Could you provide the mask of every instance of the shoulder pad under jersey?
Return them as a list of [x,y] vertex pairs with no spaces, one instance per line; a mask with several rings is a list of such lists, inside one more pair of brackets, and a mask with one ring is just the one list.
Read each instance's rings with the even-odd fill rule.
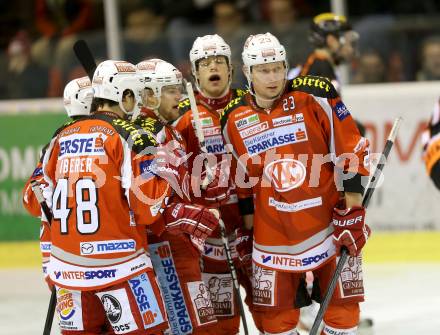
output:
[[150,132],[144,130],[141,126],[134,123],[130,121],[119,118],[113,118],[107,115],[101,114],[96,114],[89,117],[91,119],[98,119],[106,122],[112,125],[119,135],[126,140],[129,145],[131,150],[136,153],[141,153],[145,148],[150,147],[156,147],[158,144],[155,138],[151,134]]
[[314,96],[328,98],[334,98],[338,97],[338,93],[332,84],[330,80],[324,77],[307,75],[308,76],[300,76],[288,81],[288,87],[287,91],[290,92],[295,91],[299,91],[314,95]]
[[180,116],[184,114],[191,109],[191,107],[190,102],[188,97],[180,102],[178,106]]
[[226,106],[221,113],[220,116],[221,130],[222,128],[222,131],[226,124],[228,116],[232,112],[237,108],[240,106],[242,106],[246,105],[246,103],[244,99],[245,95],[243,95],[232,99],[231,100]]

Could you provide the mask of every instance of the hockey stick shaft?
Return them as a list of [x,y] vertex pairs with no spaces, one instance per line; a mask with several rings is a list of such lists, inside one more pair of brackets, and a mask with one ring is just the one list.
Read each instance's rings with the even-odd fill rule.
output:
[[93,76],[97,66],[94,58],[92,54],[90,49],[85,41],[81,39],[81,40],[76,41],[73,47],[74,52],[78,60],[81,64],[88,76],[90,80],[91,82],[93,78]]
[[[44,198],[39,183],[33,179],[31,182],[31,187],[36,197],[49,224],[51,224],[52,218],[53,218],[52,213]],[[56,304],[56,291],[54,286],[51,291],[51,295],[48,307],[44,328],[43,335],[50,335],[53,321]]]
[[[188,81],[186,84],[186,88],[190,104],[194,122],[194,127],[199,144],[201,150],[203,154],[207,154],[207,151],[205,142],[204,135],[200,119],[200,116],[193,89],[191,82]],[[214,178],[212,169],[205,163],[205,168],[207,176],[202,182],[201,189],[206,189],[209,184]]]
[[[368,207],[371,197],[376,188],[376,184],[380,177],[397,135],[398,130],[402,121],[401,117],[396,118],[382,153],[383,161],[382,159],[376,168],[372,177],[367,187],[362,203],[362,207]],[[341,250],[341,254],[334,273],[331,279],[326,293],[320,305],[320,307],[310,332],[310,335],[316,335],[335,289],[339,277],[345,264],[349,254],[347,248],[343,247]]]
[[233,286],[238,303],[243,324],[243,328],[246,335],[249,335],[248,329],[243,302],[240,291],[240,286],[239,286],[237,273],[235,267],[233,263],[232,254],[226,234],[226,229],[223,220],[219,219],[220,232],[223,243],[228,264],[232,278],[233,282]]

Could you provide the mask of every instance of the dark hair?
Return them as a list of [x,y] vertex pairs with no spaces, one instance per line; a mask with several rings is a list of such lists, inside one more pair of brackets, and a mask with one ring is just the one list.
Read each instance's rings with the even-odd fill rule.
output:
[[[94,97],[91,104],[91,113],[96,112],[98,108],[103,107],[107,104],[109,107],[119,106],[119,103],[115,101],[103,98]],[[123,97],[130,96],[134,96],[132,90],[128,89],[125,89],[123,93]]]

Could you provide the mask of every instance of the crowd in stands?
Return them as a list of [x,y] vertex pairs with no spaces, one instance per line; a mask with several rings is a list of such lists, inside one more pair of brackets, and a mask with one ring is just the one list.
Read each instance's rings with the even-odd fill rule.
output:
[[[321,12],[330,11],[330,1],[306,0],[125,0],[118,3],[120,15],[123,58],[134,63],[153,56],[165,59],[176,65],[187,76],[190,72],[188,53],[192,42],[198,36],[210,33],[219,33],[232,48],[232,61],[235,68],[234,81],[235,86],[246,84],[241,71],[241,52],[245,38],[250,34],[269,32],[274,34],[286,48],[290,65],[294,67],[304,62],[311,48],[308,38],[311,18]],[[86,40],[97,60],[107,58],[103,3],[99,0],[33,0],[16,0],[12,2],[0,2],[0,23],[4,28],[0,34],[0,99],[59,97],[65,84],[70,80],[84,73],[72,50],[74,42],[81,38]],[[427,0],[416,9],[417,1],[405,1],[406,7],[399,1],[390,1],[387,8],[382,1],[373,1],[365,8],[349,8],[349,16],[360,36],[358,56],[350,66],[350,83],[374,83],[419,80],[440,80],[440,6],[435,0]]]

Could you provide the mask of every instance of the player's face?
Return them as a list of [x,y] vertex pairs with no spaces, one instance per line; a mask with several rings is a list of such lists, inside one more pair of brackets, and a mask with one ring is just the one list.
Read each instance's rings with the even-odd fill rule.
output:
[[178,104],[182,97],[182,85],[170,85],[162,88],[161,96],[161,100],[159,109],[159,113],[168,121],[172,121],[176,120],[179,116]]
[[252,66],[251,71],[251,77],[252,85],[256,95],[264,99],[271,99],[275,98],[280,95],[284,87],[285,81],[286,71],[285,67],[284,62],[280,61],[281,62],[277,62]]
[[226,57],[222,56],[209,56],[211,57],[204,58],[198,61],[198,69],[196,73],[198,79],[200,88],[204,94],[214,98],[219,97],[227,90],[229,84],[229,80],[230,70]]

